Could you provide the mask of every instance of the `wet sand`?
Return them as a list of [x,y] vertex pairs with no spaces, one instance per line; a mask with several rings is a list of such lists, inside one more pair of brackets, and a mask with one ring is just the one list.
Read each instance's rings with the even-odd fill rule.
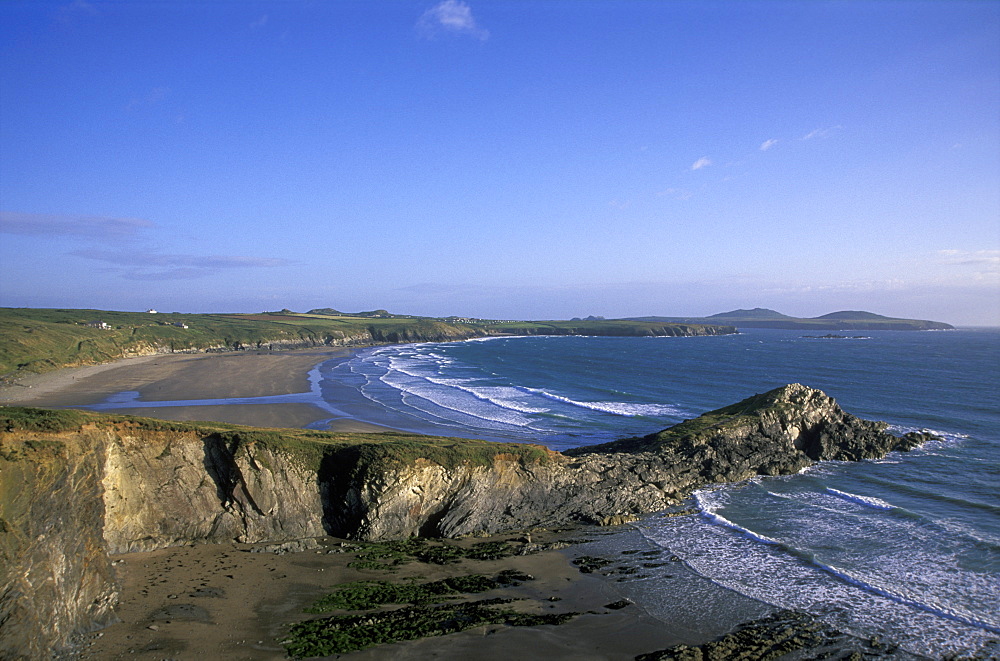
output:
[[[323,361],[340,358],[346,359],[353,354],[353,349],[306,349],[293,351],[208,354],[172,354],[130,358],[103,365],[63,369],[44,374],[20,378],[17,382],[0,386],[0,404],[63,408],[98,404],[113,395],[126,391],[138,392],[139,400],[155,402],[273,396],[310,392],[309,370]],[[329,428],[338,431],[384,431],[385,427],[335,415],[311,403],[273,403],[194,406],[175,406],[105,409],[109,412],[185,421],[210,421],[268,427],[300,428],[332,417]],[[325,396],[336,406],[336,390],[328,389]]]
[[[519,585],[464,597],[468,601],[496,597],[517,597],[514,607],[522,612],[582,612],[567,624],[530,627],[488,625],[449,635],[395,643],[332,657],[370,661],[385,659],[475,658],[482,661],[521,659],[627,659],[680,641],[634,604],[617,610],[605,606],[622,598],[609,581],[594,574],[582,574],[569,560],[580,553],[572,547],[491,561],[465,560],[444,566],[410,561],[393,573],[348,567],[355,553],[327,553],[341,541],[325,537],[321,548],[282,555],[248,552],[250,545],[198,545],[118,556],[114,559],[124,593],[117,610],[121,622],[81,638],[78,649],[82,659],[231,659],[266,660],[287,658],[282,644],[289,624],[316,617],[302,610],[340,583],[359,580],[428,581],[469,574],[494,575],[505,569],[515,569],[536,577]],[[533,541],[551,541],[561,535],[535,531]],[[457,543],[470,544],[487,540],[471,538]],[[491,539],[518,539],[510,534]]]

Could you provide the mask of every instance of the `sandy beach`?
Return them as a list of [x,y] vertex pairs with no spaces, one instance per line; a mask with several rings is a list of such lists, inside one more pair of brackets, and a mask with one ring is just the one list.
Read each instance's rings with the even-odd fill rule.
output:
[[[293,351],[204,354],[170,354],[123,359],[109,364],[63,369],[43,374],[24,377],[0,387],[0,404],[62,408],[97,404],[120,392],[136,392],[140,401],[162,402],[275,396],[310,392],[308,371],[325,360],[350,357],[354,349],[306,349]],[[344,417],[338,419],[328,411],[307,403],[278,403],[112,408],[104,409],[110,412],[184,421],[201,420],[266,427],[297,428],[334,417],[329,424],[330,429],[341,431],[381,431],[385,428]]]
[[[412,561],[391,572],[350,567],[357,553],[336,553],[342,540],[325,538],[320,548],[285,554],[251,553],[248,545],[197,545],[115,557],[124,590],[117,612],[122,621],[81,638],[79,650],[83,659],[239,659],[258,660],[287,658],[281,643],[290,623],[317,617],[302,610],[343,582],[363,580],[426,581],[471,574],[493,575],[510,568],[535,577],[517,586],[469,596],[465,600],[498,597],[516,598],[516,608],[525,612],[582,612],[567,624],[526,627],[488,625],[445,636],[389,644],[331,657],[364,660],[390,659],[467,658],[502,661],[514,658],[585,659],[626,659],[678,642],[678,636],[634,605],[614,609],[606,606],[623,598],[610,581],[596,574],[583,574],[569,560],[580,553],[572,547],[497,560],[463,560],[445,566]],[[534,531],[534,542],[552,541],[568,534]],[[490,540],[521,539],[514,534],[456,542],[465,546]]]

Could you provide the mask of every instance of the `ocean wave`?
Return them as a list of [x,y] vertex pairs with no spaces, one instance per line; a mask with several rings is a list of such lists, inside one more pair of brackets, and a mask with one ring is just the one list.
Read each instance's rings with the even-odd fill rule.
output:
[[929,433],[939,438],[925,442],[921,447],[924,450],[955,445],[969,438],[967,434],[956,432],[951,432],[923,427],[906,426],[904,425],[891,424],[887,427],[887,431],[895,435],[903,435],[910,432],[921,433]]
[[813,558],[811,564],[834,577],[844,582],[859,588],[867,592],[879,595],[892,601],[970,626],[986,630],[995,633],[1000,633],[1000,623],[987,621],[969,614],[963,614],[942,606],[915,599],[902,593],[861,578],[844,569],[825,563]]
[[992,503],[973,500],[971,494],[965,494],[961,496],[943,493],[920,486],[909,484],[905,482],[888,480],[874,476],[867,475],[863,478],[870,483],[891,488],[912,496],[916,496],[922,499],[943,502],[963,508],[971,508],[993,514],[1000,514],[1000,506]]
[[630,417],[662,417],[683,415],[682,411],[675,407],[667,405],[604,401],[593,401],[589,402],[576,400],[549,392],[542,389],[528,388],[529,391],[549,399],[581,408],[616,415]]
[[[641,529],[646,537],[675,553],[691,569],[716,584],[777,607],[800,609],[826,619],[846,632],[864,636],[879,635],[893,640],[909,651],[931,657],[972,652],[997,632],[997,622],[982,601],[997,593],[989,577],[963,572],[956,574],[947,566],[933,573],[933,581],[917,583],[923,586],[918,593],[897,592],[898,588],[911,587],[910,581],[899,579],[913,569],[926,579],[927,559],[907,554],[905,558],[885,557],[886,561],[898,560],[902,574],[893,571],[883,577],[879,571],[870,576],[843,569],[838,562],[816,558],[812,552],[753,533],[710,509],[726,501],[726,495],[707,491],[695,495],[707,509],[697,516],[650,520]],[[962,586],[940,593],[935,587],[951,586],[954,579],[962,579]],[[958,589],[958,602],[953,603],[948,595]]]
[[[509,407],[485,407],[476,404],[485,400],[460,395],[461,390],[438,387],[428,384],[426,380],[418,380],[410,382],[400,379],[397,373],[386,373],[378,379],[387,386],[400,392],[402,400],[406,405],[440,417],[446,417],[428,410],[411,399],[415,397],[443,410],[471,418],[482,422],[493,423],[522,428],[530,427],[531,421],[519,412]],[[464,422],[459,419],[452,422]]]
[[696,491],[693,495],[693,499],[700,512],[702,517],[710,522],[733,530],[750,539],[766,544],[784,546],[780,541],[747,528],[732,521],[714,511],[714,505],[706,495],[712,492],[700,492]]
[[856,503],[879,510],[892,510],[897,507],[878,498],[869,496],[865,496],[839,490],[828,486],[825,491],[837,497],[847,501]]
[[521,392],[518,388],[506,386],[482,386],[476,387],[463,385],[455,382],[454,387],[466,392],[480,400],[502,408],[528,414],[538,414],[550,412],[549,408],[533,406],[514,400],[513,396]]

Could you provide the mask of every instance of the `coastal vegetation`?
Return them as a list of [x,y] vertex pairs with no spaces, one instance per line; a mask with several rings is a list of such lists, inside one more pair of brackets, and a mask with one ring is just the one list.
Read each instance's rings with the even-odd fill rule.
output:
[[[96,429],[139,435],[144,433],[181,434],[208,439],[221,443],[236,457],[261,450],[287,454],[306,470],[319,471],[325,459],[335,456],[342,462],[349,460],[355,465],[407,466],[421,459],[449,469],[458,466],[488,466],[498,457],[530,464],[544,464],[557,455],[543,446],[523,443],[501,443],[459,438],[430,436],[398,432],[359,433],[328,432],[299,429],[266,429],[216,422],[175,422],[142,417],[75,410],[62,410],[7,406],[0,406],[0,433],[31,432],[58,434]],[[36,442],[27,437],[23,444],[8,435],[0,446],[0,458],[17,457],[22,445]]]
[[735,333],[735,328],[717,325],[670,324],[659,322],[613,320],[521,322],[495,320],[444,319],[391,314],[383,310],[348,315],[328,308],[301,314],[286,310],[253,314],[199,314],[61,309],[0,308],[0,376],[44,372],[63,367],[103,363],[124,357],[155,354],[287,349],[305,347],[359,346],[372,344],[459,340],[497,335],[561,334],[568,335],[663,336]]
[[541,614],[523,613],[506,606],[515,600],[500,597],[476,601],[430,605],[414,605],[393,610],[370,612],[359,615],[339,615],[297,623],[290,628],[290,636],[284,643],[289,655],[298,658],[325,656],[359,650],[377,645],[459,632],[488,624],[514,626],[534,626],[563,623],[575,617],[576,613],[545,613]]

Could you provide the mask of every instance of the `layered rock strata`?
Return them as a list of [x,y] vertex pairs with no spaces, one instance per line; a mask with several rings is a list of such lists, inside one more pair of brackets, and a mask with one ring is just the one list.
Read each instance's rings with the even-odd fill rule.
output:
[[926,438],[916,433],[897,438],[885,431],[886,424],[859,419],[845,412],[825,393],[793,384],[709,413],[653,435],[557,453],[539,447],[405,436],[386,441],[289,431],[285,442],[279,432],[223,432],[207,427],[159,425],[122,417],[79,414],[85,422],[70,430],[58,424],[25,430],[12,415],[0,428],[0,658],[41,658],[46,650],[64,644],[72,632],[96,627],[112,618],[118,591],[108,555],[196,542],[281,542],[327,534],[369,540],[422,536],[454,536],[557,524],[572,521],[614,525],[675,504],[695,489],[708,484],[796,472],[820,459],[860,460],[914,447]]

